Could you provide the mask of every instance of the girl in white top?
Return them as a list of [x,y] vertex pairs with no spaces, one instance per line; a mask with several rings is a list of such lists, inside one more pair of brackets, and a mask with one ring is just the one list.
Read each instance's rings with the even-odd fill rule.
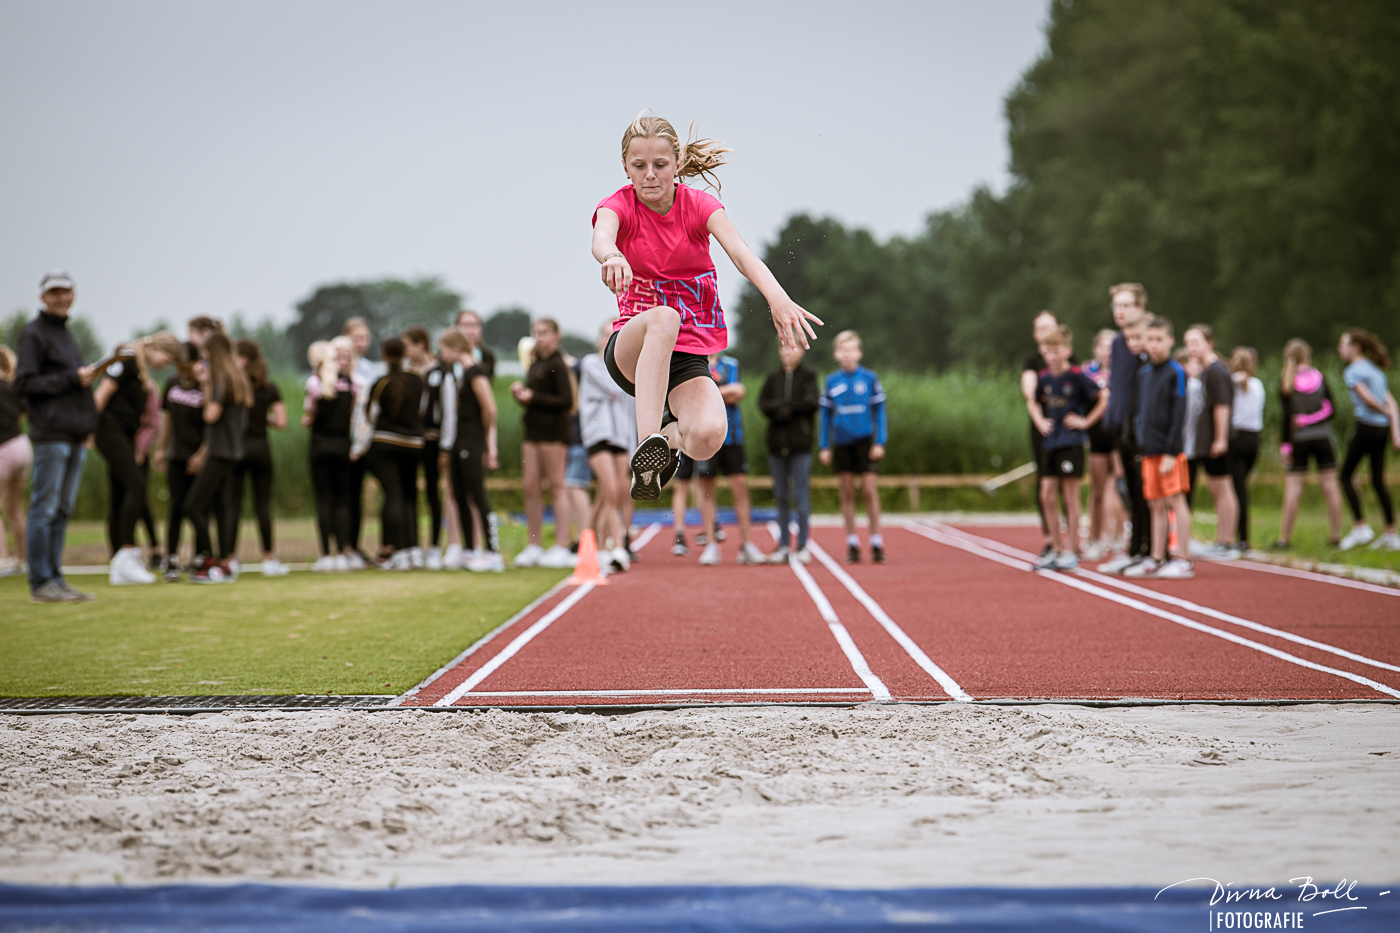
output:
[[597,536],[601,557],[611,560],[614,569],[624,571],[630,566],[630,554],[626,546],[626,526],[623,509],[632,500],[625,494],[630,480],[630,452],[637,444],[635,401],[613,379],[602,355],[612,335],[613,321],[608,321],[601,328],[596,341],[599,353],[586,355],[581,363],[579,416],[582,442],[587,451],[589,465],[597,480],[598,488],[589,523]]
[[1235,388],[1231,414],[1231,433],[1227,455],[1229,471],[1239,507],[1237,542],[1242,553],[1249,549],[1249,514],[1248,479],[1257,459],[1261,437],[1266,396],[1264,385],[1256,376],[1258,360],[1257,353],[1252,347],[1235,347],[1228,362]]

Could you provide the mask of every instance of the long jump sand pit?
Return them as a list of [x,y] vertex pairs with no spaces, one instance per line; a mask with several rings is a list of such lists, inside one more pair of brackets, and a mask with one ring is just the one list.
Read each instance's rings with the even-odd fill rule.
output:
[[328,711],[160,716],[110,715],[3,717],[0,728],[0,881],[56,884],[270,881],[366,887],[455,883],[790,883],[836,887],[1161,885],[1196,876],[1282,884],[1300,875],[1375,883],[1400,878],[1395,816],[1400,810],[1400,708],[1363,704],[1268,707],[1188,706],[1098,709],[1070,706],[950,706],[696,709],[608,716],[565,713]]

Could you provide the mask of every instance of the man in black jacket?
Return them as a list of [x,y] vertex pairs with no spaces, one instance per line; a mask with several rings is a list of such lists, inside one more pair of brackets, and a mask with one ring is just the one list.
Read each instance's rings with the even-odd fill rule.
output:
[[31,602],[69,602],[90,600],[94,597],[71,588],[62,576],[62,561],[68,523],[75,505],[86,453],[85,441],[94,431],[99,417],[89,388],[97,374],[96,367],[84,365],[77,345],[66,325],[75,294],[73,279],[65,272],[50,272],[40,281],[40,296],[45,308],[25,327],[18,344],[15,391],[26,399],[33,456],[31,501],[28,516],[27,543]]
[[811,562],[807,547],[810,511],[809,482],[813,441],[813,424],[820,397],[819,376],[814,370],[801,365],[805,352],[801,347],[781,346],[779,351],[782,366],[767,376],[758,400],[759,409],[769,420],[767,435],[770,469],[780,528],[778,547],[769,557],[770,563],[786,563],[794,552],[791,548],[789,483],[797,514],[798,528],[795,555],[803,564]]

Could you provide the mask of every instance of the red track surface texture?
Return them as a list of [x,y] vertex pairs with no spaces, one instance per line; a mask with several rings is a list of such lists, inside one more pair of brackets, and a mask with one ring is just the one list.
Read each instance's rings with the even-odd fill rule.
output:
[[[1275,575],[1226,564],[1198,564],[1196,580],[1139,584],[1084,571],[1069,576],[1030,570],[1039,534],[1024,528],[956,528],[931,524],[887,529],[889,564],[842,566],[843,540],[838,529],[814,529],[813,543],[830,556],[805,567],[739,567],[733,533],[717,568],[667,554],[664,534],[644,550],[640,564],[601,587],[560,587],[400,700],[402,706],[635,706],[754,703],[1143,698],[1243,700],[1400,699],[1400,592],[1350,587],[1320,579]],[[768,533],[757,531],[759,545],[772,547]]]

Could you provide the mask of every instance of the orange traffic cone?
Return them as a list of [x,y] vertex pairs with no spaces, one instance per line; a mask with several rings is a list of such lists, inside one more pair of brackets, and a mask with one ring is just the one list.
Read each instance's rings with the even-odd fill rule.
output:
[[586,529],[581,533],[578,552],[578,561],[574,572],[566,582],[570,585],[579,585],[585,583],[590,583],[600,586],[609,584],[601,573],[597,555],[596,538],[593,529]]

